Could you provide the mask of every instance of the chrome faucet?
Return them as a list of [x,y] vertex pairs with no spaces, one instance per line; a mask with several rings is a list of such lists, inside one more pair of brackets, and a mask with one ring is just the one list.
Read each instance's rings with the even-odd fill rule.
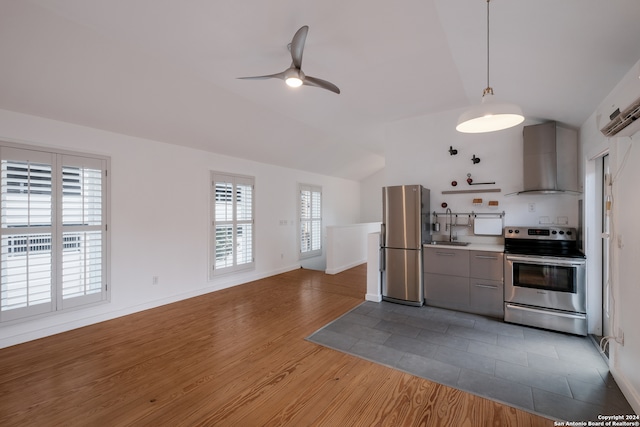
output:
[[453,219],[452,212],[450,208],[447,208],[445,213],[448,215],[449,219],[449,242],[451,242],[453,241],[452,237],[453,223]]

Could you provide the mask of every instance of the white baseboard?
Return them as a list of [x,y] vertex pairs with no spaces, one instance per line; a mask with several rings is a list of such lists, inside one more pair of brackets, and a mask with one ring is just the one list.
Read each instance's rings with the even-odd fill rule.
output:
[[327,274],[331,274],[331,275],[340,273],[341,272],[357,266],[367,262],[366,259],[365,260],[361,260],[342,266],[335,267],[330,269],[326,269],[325,272]]
[[365,296],[365,300],[379,303],[380,302],[382,301],[382,295],[380,294],[373,294],[367,293]]
[[639,391],[634,388],[629,382],[626,376],[622,373],[611,363],[610,369],[611,373],[620,389],[632,408],[636,414],[640,414],[640,396]]

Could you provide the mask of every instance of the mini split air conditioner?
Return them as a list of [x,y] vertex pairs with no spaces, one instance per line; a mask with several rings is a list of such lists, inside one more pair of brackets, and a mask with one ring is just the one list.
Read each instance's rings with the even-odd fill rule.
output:
[[631,136],[640,130],[640,61],[637,62],[614,89],[609,96],[607,96],[598,109],[596,119],[601,132],[607,137]]

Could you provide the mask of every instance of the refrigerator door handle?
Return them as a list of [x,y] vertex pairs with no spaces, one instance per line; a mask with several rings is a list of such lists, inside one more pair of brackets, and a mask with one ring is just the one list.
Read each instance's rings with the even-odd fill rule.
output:
[[384,248],[381,247],[379,250],[379,271],[382,272],[385,270],[385,261]]
[[380,236],[380,246],[383,247],[385,246],[386,230],[386,226],[383,222],[381,225]]

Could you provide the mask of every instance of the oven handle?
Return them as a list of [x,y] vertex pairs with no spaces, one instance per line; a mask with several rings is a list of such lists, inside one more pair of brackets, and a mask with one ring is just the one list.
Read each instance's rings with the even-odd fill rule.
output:
[[574,319],[584,319],[585,315],[578,313],[574,314],[570,313],[565,313],[553,310],[549,310],[532,308],[526,307],[519,305],[514,305],[507,302],[506,307],[509,308],[524,311],[535,313],[539,313],[544,312],[549,313],[553,313],[554,316],[556,316]]
[[562,260],[551,257],[537,257],[519,256],[507,255],[505,260],[531,264],[542,264],[556,266],[582,266],[587,262],[583,259],[573,260]]

